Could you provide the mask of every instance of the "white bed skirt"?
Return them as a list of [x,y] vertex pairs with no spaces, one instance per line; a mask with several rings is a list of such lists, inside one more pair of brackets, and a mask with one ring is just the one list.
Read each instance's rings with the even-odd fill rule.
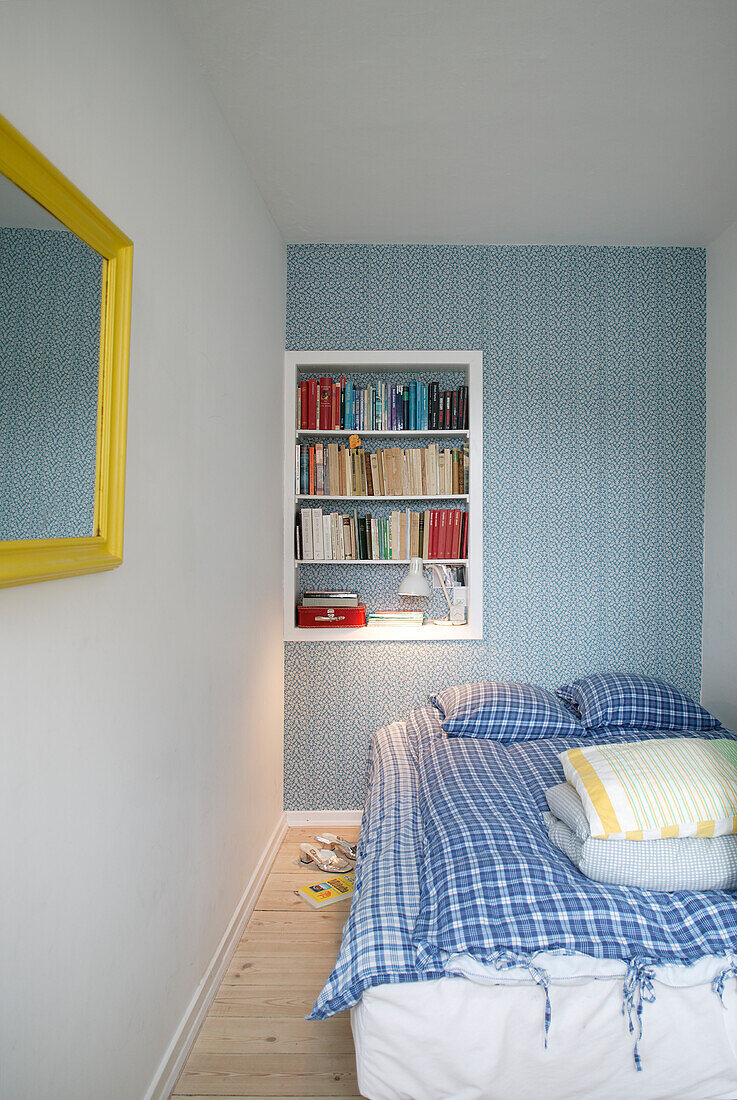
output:
[[655,1100],[735,1100],[737,1096],[737,994],[733,977],[724,984],[724,1006],[710,986],[718,967],[705,960],[697,968],[665,967],[654,984],[655,1003],[643,1005],[643,1035],[639,1045],[643,1069],[637,1073],[633,1059],[634,1038],[622,1013],[622,978],[612,975],[569,982],[552,980],[549,988],[552,1013],[547,1050],[544,1045],[544,993],[540,987],[519,981],[491,985],[461,977],[446,977],[428,982],[380,986],[367,991],[351,1012],[360,1092],[369,1100]]

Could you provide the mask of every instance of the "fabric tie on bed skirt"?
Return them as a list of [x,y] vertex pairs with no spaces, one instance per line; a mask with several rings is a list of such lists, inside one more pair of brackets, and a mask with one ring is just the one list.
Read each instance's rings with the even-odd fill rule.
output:
[[737,978],[737,957],[731,955],[727,960],[727,964],[716,976],[712,982],[712,989],[719,997],[723,1007],[726,1009],[727,1007],[724,1001],[724,992],[725,984],[729,977],[733,977]]
[[630,1034],[635,1034],[634,1059],[636,1070],[640,1073],[642,1066],[639,1051],[639,1045],[643,1032],[642,1012],[644,1003],[654,1003],[656,999],[653,983],[655,977],[654,960],[639,955],[629,961],[623,987],[622,1015],[627,1015]]

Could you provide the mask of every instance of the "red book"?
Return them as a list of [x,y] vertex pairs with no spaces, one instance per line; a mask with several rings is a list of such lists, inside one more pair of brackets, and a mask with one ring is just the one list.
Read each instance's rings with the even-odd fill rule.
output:
[[316,430],[318,426],[318,384],[316,379],[311,379],[308,383],[308,430]]
[[460,558],[461,536],[461,513],[460,509],[455,509],[453,513],[453,525],[452,546],[450,556],[454,558]]
[[319,430],[329,430],[331,426],[330,422],[331,418],[332,400],[332,380],[328,377],[321,377],[319,385]]
[[338,383],[333,383],[332,392],[331,425],[331,429],[335,430],[340,428],[340,414],[341,392],[341,385]]
[[468,513],[464,513],[463,531],[461,551],[461,557],[465,559],[468,555]]
[[445,398],[445,422],[444,426],[447,431],[451,428],[451,402],[452,396],[450,391],[446,391]]
[[446,549],[447,517],[447,510],[443,509],[439,511],[439,527],[437,543],[437,558],[442,559],[447,556]]
[[452,392],[451,419],[451,427],[455,430],[458,426],[458,390]]
[[310,427],[308,421],[309,415],[309,386],[307,380],[300,382],[300,426],[302,430],[306,430]]
[[315,454],[315,445],[309,447],[309,485],[308,489],[310,496],[315,494],[316,481],[315,474],[316,469]]
[[436,555],[436,534],[437,530],[436,521],[436,510],[430,510],[429,515],[428,559],[434,559]]

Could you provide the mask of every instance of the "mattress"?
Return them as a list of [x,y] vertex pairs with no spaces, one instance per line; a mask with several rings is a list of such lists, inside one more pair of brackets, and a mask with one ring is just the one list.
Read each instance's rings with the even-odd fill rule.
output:
[[432,1100],[436,1097],[544,1097],[549,1100],[589,1097],[692,1098],[698,1100],[737,1098],[737,982],[737,901],[727,892],[668,895],[603,886],[585,880],[548,841],[542,817],[545,786],[560,780],[557,752],[567,745],[527,742],[525,747],[443,738],[436,712],[421,707],[402,722],[378,730],[372,742],[368,795],[360,837],[355,894],[339,957],[311,1015],[317,1019],[351,1007],[361,1092],[371,1100]]
[[657,981],[657,1010],[648,1020],[641,1042],[642,1072],[635,1069],[627,1023],[621,1012],[621,980],[587,978],[573,984],[552,980],[550,987],[552,1018],[548,1047],[544,1046],[540,991],[528,983],[486,985],[466,979],[446,977],[424,983],[378,986],[367,991],[351,1012],[360,1093],[369,1100],[590,1100],[731,1100],[737,1097],[737,995],[732,987],[724,990],[725,1009],[716,998],[707,979],[685,987]]

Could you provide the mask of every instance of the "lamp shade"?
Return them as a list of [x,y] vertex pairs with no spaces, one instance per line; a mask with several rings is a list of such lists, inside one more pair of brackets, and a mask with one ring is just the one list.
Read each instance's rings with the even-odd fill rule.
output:
[[431,593],[430,585],[423,572],[423,559],[416,557],[411,559],[409,568],[399,587],[399,594],[405,596],[411,596],[430,597]]

